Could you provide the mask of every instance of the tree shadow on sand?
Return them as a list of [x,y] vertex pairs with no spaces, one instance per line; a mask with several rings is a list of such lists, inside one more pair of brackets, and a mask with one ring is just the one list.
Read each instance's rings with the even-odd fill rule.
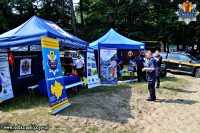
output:
[[86,96],[80,95],[73,99],[74,100],[69,100],[72,105],[63,110],[58,113],[58,115],[67,116],[72,116],[84,118],[89,118],[94,119],[105,120],[113,122],[118,122],[123,124],[127,123],[128,118],[132,118],[131,112],[131,108],[129,104],[132,93],[131,89],[120,89],[112,91],[100,93],[96,93],[91,95],[89,94]]

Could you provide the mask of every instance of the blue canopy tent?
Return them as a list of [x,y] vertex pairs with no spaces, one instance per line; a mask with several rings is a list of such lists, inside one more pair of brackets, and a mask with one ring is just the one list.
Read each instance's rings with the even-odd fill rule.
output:
[[96,64],[98,65],[99,63],[98,54],[98,49],[99,51],[101,47],[104,48],[116,48],[118,49],[117,52],[118,61],[116,62],[119,63],[122,59],[122,54],[120,50],[130,49],[133,50],[135,49],[142,50],[140,49],[145,50],[145,43],[140,42],[129,39],[123,36],[118,33],[113,29],[111,28],[106,34],[97,40],[90,44],[88,45],[95,50],[97,50],[97,51],[95,51]]
[[34,16],[21,25],[16,28],[5,33],[0,35],[0,49],[4,48],[17,47],[32,45],[36,45],[41,44],[41,36],[50,38],[54,39],[59,40],[60,49],[87,49],[87,46],[90,44],[72,35],[65,31],[53,22],[42,19],[36,16]]
[[121,49],[145,49],[145,43],[138,42],[127,38],[123,36],[118,33],[113,29],[111,28],[105,35],[100,38],[89,45],[89,46],[95,50],[99,50],[102,47],[114,48]]
[[[42,19],[36,16],[34,16],[21,25],[7,32],[0,35],[0,49],[3,49],[15,47],[20,47],[34,45],[41,45],[41,36],[45,37],[55,39],[59,41],[59,44],[60,50],[70,49],[75,50],[80,50],[78,49],[86,50],[89,45],[89,43],[78,38],[72,35],[65,31],[53,22]],[[23,83],[17,83],[19,82],[14,83],[14,78],[12,80],[12,84],[14,95],[17,95],[27,91],[27,86],[31,86],[37,84],[39,84],[38,83],[40,79],[38,77],[40,76],[38,72],[41,68],[41,72],[43,71],[42,68],[42,56],[40,52],[40,56],[38,56],[38,60],[35,62],[32,61],[32,68],[38,68],[37,72],[39,76],[34,75],[35,79],[31,79],[33,77],[29,77],[30,79],[26,78],[23,80],[27,79],[27,82],[23,81]],[[20,62],[15,60],[14,66],[20,67]],[[19,71],[13,71],[15,72],[11,72],[11,74],[19,75]],[[17,54],[16,52],[12,52],[12,54]],[[12,66],[10,66],[10,70],[12,70]],[[11,76],[12,79],[12,77],[16,77],[18,76]],[[30,70],[33,72],[33,69]],[[23,54],[23,52],[20,53]],[[31,54],[30,51],[29,54]],[[39,59],[41,56],[40,60]],[[38,65],[36,66],[33,65]]]

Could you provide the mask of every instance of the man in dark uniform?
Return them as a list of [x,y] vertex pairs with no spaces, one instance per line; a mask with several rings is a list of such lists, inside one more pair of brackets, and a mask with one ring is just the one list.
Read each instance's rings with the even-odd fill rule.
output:
[[141,55],[139,54],[137,54],[137,57],[134,62],[136,63],[137,68],[138,82],[140,82],[140,77],[142,73],[143,78],[145,81],[146,82],[147,81],[146,78],[144,71],[143,73],[142,70],[144,67],[144,62],[145,62],[143,58],[139,56]]
[[147,68],[143,68],[142,71],[144,71],[142,72],[147,71],[148,77],[148,87],[150,94],[150,98],[146,100],[150,101],[154,101],[156,100],[155,89],[155,80],[156,74],[155,70],[156,62],[154,58],[153,59],[151,51],[148,51],[146,56],[148,56],[146,57],[150,60],[149,61],[147,64]]
[[156,50],[156,56],[155,54],[154,58],[156,61],[156,66],[155,71],[156,69],[156,75],[157,83],[156,88],[159,88],[160,84],[160,76],[161,68],[162,56],[160,56],[160,54],[159,50]]
[[67,52],[67,57],[64,57],[62,65],[64,65],[65,69],[65,74],[63,75],[69,76],[72,71],[73,60],[72,59],[70,56],[70,52]]

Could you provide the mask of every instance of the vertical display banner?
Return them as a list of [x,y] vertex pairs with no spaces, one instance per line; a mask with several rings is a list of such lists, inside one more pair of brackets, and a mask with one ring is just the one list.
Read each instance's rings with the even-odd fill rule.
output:
[[100,51],[100,70],[101,84],[117,84],[117,49],[109,48],[101,48]]
[[13,92],[11,80],[10,75],[9,65],[8,58],[8,53],[6,52],[2,52],[2,49],[0,52],[0,76],[1,80],[0,93],[0,104],[3,101],[11,98],[14,97]]
[[88,89],[90,89],[97,86],[100,86],[99,81],[97,69],[95,57],[94,52],[95,51],[91,48],[87,48],[87,75],[88,85]]
[[43,57],[43,61],[45,72],[46,81],[47,89],[49,100],[50,105],[51,113],[54,114],[65,108],[70,105],[71,105],[68,100],[62,73],[61,63],[60,59],[59,46],[59,41],[48,38],[42,37],[41,38],[42,51]]

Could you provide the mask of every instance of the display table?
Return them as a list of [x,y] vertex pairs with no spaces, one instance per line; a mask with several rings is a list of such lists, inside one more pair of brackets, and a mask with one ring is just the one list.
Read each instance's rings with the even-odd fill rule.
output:
[[[66,85],[69,85],[80,81],[78,77],[79,76],[63,76],[64,82],[66,87]],[[38,84],[39,86],[40,95],[41,94],[48,95],[46,83],[46,81],[47,80],[44,79],[40,80]]]
[[[121,81],[118,81],[118,83],[124,83],[131,82],[138,81],[138,79],[128,80],[126,80],[122,81],[122,75],[121,77]],[[124,71],[120,71],[120,73],[134,73],[136,72],[130,71],[126,71],[122,70]]]

